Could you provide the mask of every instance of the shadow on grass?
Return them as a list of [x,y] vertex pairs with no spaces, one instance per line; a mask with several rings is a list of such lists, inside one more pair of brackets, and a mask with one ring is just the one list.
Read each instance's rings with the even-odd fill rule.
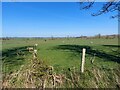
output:
[[101,45],[103,46],[111,48],[117,48],[117,51],[112,51],[118,54],[120,54],[120,45]]
[[[29,53],[26,48],[28,47],[26,46],[24,47],[14,48],[6,50],[2,52],[2,59],[3,67],[7,69],[8,68],[9,68],[7,72],[11,71],[11,68],[17,67],[23,64],[25,59],[25,57],[24,56],[29,54]],[[3,71],[6,72],[6,71],[7,70]]]
[[120,48],[120,45],[103,45],[101,46],[109,47],[113,47]]
[[3,51],[2,54],[3,58],[4,56],[7,57],[12,57],[17,56],[17,53],[23,54],[24,53],[28,53],[26,52],[27,50],[27,46],[24,47],[14,48]]
[[55,49],[64,50],[68,50],[72,52],[79,53],[77,54],[82,53],[82,49],[85,48],[86,48],[86,54],[88,54],[94,56],[94,55],[100,58],[102,58],[109,61],[113,61],[119,63],[120,63],[120,57],[119,56],[115,56],[110,54],[104,53],[106,52],[101,52],[98,50],[93,50],[90,46],[76,45],[60,45],[54,48]]

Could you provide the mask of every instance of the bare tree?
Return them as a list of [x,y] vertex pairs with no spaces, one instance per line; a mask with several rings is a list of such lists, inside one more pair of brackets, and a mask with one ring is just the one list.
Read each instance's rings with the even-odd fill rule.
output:
[[[105,0],[108,2],[104,2],[101,8],[98,12],[90,14],[93,16],[96,16],[101,15],[105,13],[112,12],[117,12],[117,14],[116,15],[112,15],[111,18],[120,18],[120,1],[118,0],[107,0],[109,1]],[[81,0],[80,4],[80,8],[83,9],[89,9],[94,6],[94,4],[96,0],[82,0],[84,1]]]

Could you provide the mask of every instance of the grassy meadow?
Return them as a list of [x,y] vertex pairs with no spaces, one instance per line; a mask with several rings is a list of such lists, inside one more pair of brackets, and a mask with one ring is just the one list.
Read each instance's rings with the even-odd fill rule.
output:
[[[3,66],[2,64],[3,70],[3,79],[7,77],[6,76],[10,75],[18,71],[23,65],[26,67],[30,64],[33,55],[31,54],[33,53],[28,52],[27,47],[32,46],[37,43],[38,44],[37,48],[38,52],[37,51],[38,59],[41,59],[39,60],[44,61],[48,66],[52,66],[54,68],[54,72],[59,75],[59,74],[63,74],[67,75],[67,78],[71,79],[71,83],[72,81],[71,74],[69,73],[70,71],[73,72],[74,70],[72,69],[75,69],[75,72],[79,74],[77,74],[73,75],[79,76],[82,56],[82,49],[85,48],[86,48],[85,69],[85,73],[78,78],[82,79],[77,81],[76,80],[77,84],[68,84],[70,83],[65,84],[62,86],[60,87],[114,87],[119,87],[120,85],[120,77],[118,73],[120,72],[120,53],[118,49],[120,47],[118,44],[118,40],[117,38],[111,39],[102,39],[104,38],[98,39],[91,39],[71,38],[67,38],[47,39],[40,39],[28,38],[30,39],[24,38],[15,38],[17,39],[3,40],[2,43],[2,60]],[[22,87],[20,83],[17,87]],[[92,64],[91,62],[94,58],[94,62]],[[108,79],[104,79],[104,77],[108,77]],[[97,71],[101,73],[99,75],[97,72]],[[110,82],[109,83],[109,84],[106,83]],[[99,76],[94,76],[97,75]],[[117,76],[117,79],[114,78],[116,78]],[[92,82],[93,79],[93,84]]]

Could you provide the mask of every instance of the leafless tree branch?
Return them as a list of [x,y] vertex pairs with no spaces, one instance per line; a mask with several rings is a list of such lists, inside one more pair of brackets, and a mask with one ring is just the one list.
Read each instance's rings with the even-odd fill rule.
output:
[[[118,12],[118,15],[111,16],[111,18],[116,18],[120,17],[119,13],[120,11],[120,1],[118,0],[109,0],[109,1],[104,3],[100,10],[98,10],[98,12],[90,14],[93,16],[97,16],[101,15],[105,13],[112,12],[116,12],[114,11]],[[84,2],[80,2],[81,9],[88,9],[92,7],[93,7],[93,6],[95,2],[95,0],[94,1],[88,0],[87,0]],[[88,2],[86,2],[86,1],[87,1]]]

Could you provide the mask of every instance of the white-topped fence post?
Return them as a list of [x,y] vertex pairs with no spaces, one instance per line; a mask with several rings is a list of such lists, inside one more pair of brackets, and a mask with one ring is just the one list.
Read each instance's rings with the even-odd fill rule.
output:
[[84,70],[85,58],[86,49],[84,48],[83,47],[82,54],[82,61],[81,68],[81,72],[84,73]]

